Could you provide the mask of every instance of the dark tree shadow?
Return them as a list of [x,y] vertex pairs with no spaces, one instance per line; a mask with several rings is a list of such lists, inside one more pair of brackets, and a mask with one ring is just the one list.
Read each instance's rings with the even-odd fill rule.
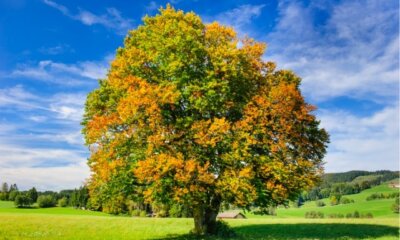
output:
[[[399,228],[390,226],[366,224],[330,223],[326,224],[318,223],[306,223],[302,224],[261,224],[232,227],[238,236],[232,239],[277,239],[301,239],[299,240],[314,239],[328,240],[339,239],[372,239],[385,236],[399,238]],[[158,239],[182,240],[191,239],[227,239],[222,237],[197,237],[189,234],[187,235],[173,235]]]

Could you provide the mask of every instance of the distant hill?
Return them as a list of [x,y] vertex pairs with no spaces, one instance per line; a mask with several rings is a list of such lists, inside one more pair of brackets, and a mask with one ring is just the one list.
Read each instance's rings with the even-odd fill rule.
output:
[[[380,217],[398,219],[399,214],[393,212],[392,207],[395,201],[395,198],[380,198],[368,200],[366,199],[373,194],[390,194],[399,193],[398,189],[390,187],[386,182],[362,191],[356,194],[343,195],[342,198],[350,199],[354,201],[346,204],[331,205],[331,201],[329,197],[323,198],[316,201],[307,201],[300,207],[288,207],[290,208],[281,207],[277,209],[277,216],[282,217],[304,217],[306,213],[311,211],[322,212],[326,218],[333,214],[341,214],[345,216],[350,213],[354,213],[354,211],[358,211],[362,214],[372,213],[373,217]],[[318,206],[316,202],[324,202],[325,206]]]
[[340,197],[338,196],[344,195],[357,194],[364,190],[398,178],[400,177],[400,171],[379,170],[381,171],[352,171],[340,173],[327,173],[322,176],[322,181],[318,185],[303,193],[299,196],[298,203],[299,204],[304,201],[316,200],[333,196]]
[[383,182],[391,180],[397,178],[399,178],[400,174],[400,172],[398,171],[381,170],[377,171],[365,171],[353,170],[355,171],[351,171],[340,173],[328,173],[324,174],[322,178],[324,183],[332,184],[335,183],[348,183],[352,182],[355,183],[359,183],[363,181],[368,181],[380,179],[380,182]]

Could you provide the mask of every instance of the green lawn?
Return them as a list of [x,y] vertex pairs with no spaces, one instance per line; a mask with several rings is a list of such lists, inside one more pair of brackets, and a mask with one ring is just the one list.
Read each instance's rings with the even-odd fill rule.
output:
[[[155,218],[140,218],[68,215],[42,214],[21,214],[1,213],[0,218],[0,239],[192,239],[193,237],[187,234],[193,225],[193,219]],[[229,220],[228,222],[238,234],[237,239],[369,239],[398,239],[398,226],[394,220],[381,218],[379,222],[369,219],[319,219],[321,220],[264,218],[260,219]],[[221,239],[219,238],[206,238],[210,239]]]
[[[317,208],[314,202],[309,202],[300,208],[278,209],[278,217],[245,214],[250,218],[246,219],[226,220],[237,234],[236,239],[322,239],[326,240],[341,239],[399,239],[399,215],[391,212],[390,206],[394,201],[393,199],[385,200],[365,201],[366,197],[373,193],[399,191],[390,188],[385,185],[381,185],[358,194],[346,196],[355,200],[353,204],[342,205]],[[193,220],[181,218],[145,218],[117,217],[102,213],[68,208],[59,208],[59,207],[43,209],[38,208],[20,209],[15,208],[12,202],[0,202],[0,239],[116,239],[194,239],[188,233],[193,227]],[[374,214],[374,219],[304,219],[304,212],[314,210],[321,211],[325,213],[347,213],[357,210],[362,213],[370,212]],[[210,237],[202,239],[221,239],[223,238]]]
[[[35,207],[29,208],[17,208],[15,207],[13,202],[7,201],[0,201],[0,214],[7,213],[12,213],[25,215],[26,214],[43,214],[64,215],[79,215],[100,216],[111,216],[102,212],[88,211],[71,208],[63,208],[59,207],[49,208],[39,208]],[[0,215],[1,219],[2,215]]]

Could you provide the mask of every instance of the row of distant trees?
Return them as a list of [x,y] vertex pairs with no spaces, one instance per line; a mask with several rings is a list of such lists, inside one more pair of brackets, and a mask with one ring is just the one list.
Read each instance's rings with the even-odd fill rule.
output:
[[58,206],[65,207],[86,208],[89,197],[88,190],[84,185],[78,189],[70,190],[62,190],[58,192],[52,191],[42,191],[44,192],[37,191],[35,187],[32,188],[26,191],[20,191],[17,185],[15,184],[8,185],[7,183],[3,183],[1,189],[0,196],[0,200],[5,201],[13,201],[17,207],[32,207],[34,204],[41,208]]
[[[356,194],[364,190],[381,184],[386,181],[394,179],[399,178],[399,172],[391,171],[377,171],[373,172],[361,171],[352,171],[344,173],[325,174],[323,178],[323,182],[319,185],[313,188],[309,191],[302,193],[300,197],[299,196],[299,201],[312,201],[325,198],[329,198],[333,196],[337,196],[346,195]],[[371,176],[374,175],[378,177],[372,177],[369,179],[358,182],[354,182],[353,180],[358,177],[363,176]]]
[[13,201],[18,208],[29,208],[35,206],[42,208],[58,206],[61,207],[73,207],[83,209],[89,209],[97,211],[103,211],[113,214],[129,214],[133,216],[146,216],[153,215],[159,217],[192,217],[192,214],[188,206],[176,203],[172,204],[160,204],[156,203],[150,204],[145,204],[144,201],[132,201],[134,200],[121,201],[113,200],[107,209],[97,208],[93,201],[89,201],[89,193],[87,187],[83,186],[78,189],[70,190],[62,190],[58,192],[52,191],[39,191],[34,187],[25,191],[19,191],[17,184],[12,184],[2,183],[2,186],[0,194],[0,200],[5,201]]

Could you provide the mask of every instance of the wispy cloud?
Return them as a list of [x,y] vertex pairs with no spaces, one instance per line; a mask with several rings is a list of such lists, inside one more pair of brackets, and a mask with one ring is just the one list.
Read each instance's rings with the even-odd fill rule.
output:
[[35,65],[29,64],[24,64],[20,65],[8,75],[14,78],[19,77],[23,77],[29,79],[34,79],[38,80],[51,82],[56,84],[65,85],[73,85],[88,84],[93,83],[86,81],[92,79],[96,80],[104,78],[106,75],[110,60],[111,60],[111,55],[107,55],[103,60],[99,61],[84,61],[71,64],[67,64],[58,62],[55,62],[51,60],[43,60],[39,62]]
[[65,166],[78,163],[83,161],[85,156],[76,151],[71,151],[64,149],[38,148],[34,148],[27,146],[16,146],[4,144],[2,143],[0,146],[0,151],[4,154],[1,158],[0,164],[0,168],[8,168],[15,167],[13,168],[26,167],[36,167],[57,166]]
[[[311,4],[307,6],[295,2],[281,3],[279,8],[280,16],[274,32],[265,37],[269,45],[269,51],[265,58],[277,62],[280,67],[294,69],[303,79],[303,91],[314,101],[322,101],[341,96],[347,96],[360,99],[365,98],[377,101],[387,101],[392,102],[394,98],[398,97],[398,87],[399,68],[398,5],[394,2],[384,2],[376,0],[366,1],[346,1],[338,5],[325,7]],[[327,19],[316,21],[314,17],[319,10]]]
[[71,121],[78,122],[78,123],[82,120],[84,103],[86,98],[86,93],[58,93],[53,96],[50,101],[49,106],[50,109],[57,114],[56,117],[58,119]]
[[51,47],[41,47],[38,51],[43,54],[50,55],[56,55],[69,52],[74,52],[74,49],[70,46],[67,44],[61,44]]
[[[0,89],[0,110],[6,108],[14,109],[14,113],[19,113],[25,116],[27,111],[31,111],[35,116],[27,117],[35,122],[42,122],[45,120],[58,120],[77,123],[81,122],[84,104],[86,97],[86,93],[82,92],[78,93],[57,93],[51,96],[39,96],[29,92],[21,85],[18,85],[13,87]],[[37,116],[37,110],[41,110],[42,116]],[[25,112],[15,111],[23,109]]]
[[253,20],[261,15],[262,11],[266,4],[257,5],[253,5],[247,4],[246,5],[242,5],[236,8],[232,9],[222,12],[215,16],[203,16],[206,22],[217,21],[222,24],[234,27],[237,32],[238,32],[239,36],[243,36],[250,33],[250,26]]
[[13,87],[0,89],[0,108],[3,107],[7,107],[11,106],[16,109],[27,109],[25,110],[34,109],[39,109],[46,110],[48,109],[40,104],[41,100],[38,96],[37,96],[25,90],[22,85],[17,85]]
[[[24,189],[34,186],[44,190],[59,190],[63,188],[73,188],[79,186],[85,178],[89,176],[89,171],[86,165],[86,160],[88,153],[83,145],[83,138],[80,125],[86,93],[56,93],[46,97],[37,95],[27,90],[21,84],[13,87],[0,89],[0,111],[4,117],[0,123],[0,165],[0,176],[2,181],[15,182]],[[13,116],[7,121],[9,114]],[[69,176],[60,177],[60,174]]]
[[118,34],[125,35],[129,29],[133,29],[133,21],[129,19],[122,17],[121,13],[117,9],[113,8],[107,8],[105,13],[101,15],[97,15],[87,10],[79,9],[78,13],[74,14],[65,6],[50,0],[43,0],[43,2],[49,6],[54,8],[58,10],[63,14],[71,18],[72,19],[77,20],[84,24],[89,26],[98,24],[110,29],[114,30]]
[[26,190],[34,187],[40,191],[51,190],[58,191],[64,189],[73,189],[78,187],[84,184],[85,180],[89,177],[90,173],[88,166],[84,163],[82,164],[78,164],[66,166],[40,167],[31,168],[27,167],[15,168],[0,168],[0,176],[2,177],[2,181],[7,181],[10,183],[17,183],[19,188],[23,190]]
[[145,8],[146,12],[153,12],[157,10],[160,6],[160,4],[157,4],[156,1],[150,1],[146,6]]
[[[391,1],[368,0],[364,1],[344,1],[337,4],[330,4],[324,5],[314,1],[308,4],[292,1],[279,3],[279,15],[274,31],[266,36],[265,40],[269,46],[265,59],[277,62],[279,68],[288,68],[293,70],[303,78],[302,90],[311,102],[323,103],[328,101],[335,102],[339,97],[343,97],[360,101],[372,101],[381,106],[381,110],[373,112],[350,107],[346,110],[330,109],[321,109],[319,115],[322,125],[327,129],[331,136],[331,141],[326,158],[326,170],[332,172],[359,169],[369,170],[384,169],[398,169],[399,151],[399,131],[398,127],[399,117],[398,93],[399,61],[398,3]],[[362,117],[358,113],[363,112]]]

